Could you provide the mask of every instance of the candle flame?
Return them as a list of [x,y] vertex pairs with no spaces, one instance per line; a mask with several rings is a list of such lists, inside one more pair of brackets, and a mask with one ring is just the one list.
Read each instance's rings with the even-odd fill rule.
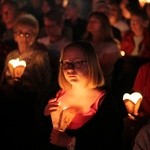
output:
[[16,68],[18,66],[22,66],[26,67],[26,62],[23,60],[19,60],[19,58],[15,58],[17,59],[12,59],[8,62],[13,66],[11,67]]
[[125,93],[123,96],[123,100],[130,100],[135,104],[136,104],[138,100],[142,98],[142,96],[139,92],[135,92],[130,95],[129,93]]

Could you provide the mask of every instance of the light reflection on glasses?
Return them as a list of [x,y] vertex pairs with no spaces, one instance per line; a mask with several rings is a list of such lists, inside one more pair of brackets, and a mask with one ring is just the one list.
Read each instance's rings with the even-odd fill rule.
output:
[[130,20],[130,24],[133,25],[135,25],[139,23],[139,20],[135,19],[137,20]]
[[25,32],[25,33],[20,31],[19,32],[15,32],[15,36],[16,35],[20,37],[31,38],[35,35],[33,33]]
[[60,67],[63,69],[80,69],[82,66],[84,62],[88,62],[84,60],[82,61],[75,61],[71,62],[63,61],[60,62]]

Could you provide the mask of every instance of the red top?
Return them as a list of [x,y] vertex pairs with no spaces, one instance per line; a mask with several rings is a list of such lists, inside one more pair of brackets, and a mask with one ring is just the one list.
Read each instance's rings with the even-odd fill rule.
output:
[[134,83],[133,90],[141,93],[143,97],[143,99],[141,103],[140,110],[144,112],[144,113],[150,117],[150,63],[145,63],[147,64],[142,65],[140,69],[139,70]]
[[[129,30],[130,31],[127,31],[122,40],[120,44],[121,46],[121,50],[122,50],[127,54],[125,55],[129,55],[130,56],[135,47],[134,38],[134,34],[133,32]],[[150,57],[150,33],[146,28],[143,32],[143,39],[139,45],[139,55],[143,57]]]

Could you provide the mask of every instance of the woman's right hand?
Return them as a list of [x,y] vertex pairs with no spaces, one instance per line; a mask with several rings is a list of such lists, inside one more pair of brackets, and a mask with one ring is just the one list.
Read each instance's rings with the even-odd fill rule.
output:
[[59,103],[56,98],[51,99],[49,100],[47,105],[45,107],[44,111],[44,115],[47,116],[49,115],[54,111],[58,110],[60,108]]

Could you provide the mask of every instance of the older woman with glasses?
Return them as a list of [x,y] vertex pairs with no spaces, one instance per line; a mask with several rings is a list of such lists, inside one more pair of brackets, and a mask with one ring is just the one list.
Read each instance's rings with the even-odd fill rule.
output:
[[[11,51],[7,56],[1,80],[1,89],[3,93],[4,97],[4,104],[6,104],[6,108],[2,109],[4,110],[5,117],[10,124],[10,126],[6,126],[8,133],[7,137],[12,145],[7,145],[12,147],[17,150],[18,149],[32,149],[36,150],[35,145],[34,145],[37,139],[37,144],[40,149],[40,145],[43,142],[38,137],[44,139],[42,135],[44,132],[44,121],[43,112],[45,104],[49,98],[50,94],[51,82],[51,68],[49,58],[47,52],[43,50],[38,49],[35,45],[37,36],[39,31],[39,26],[38,22],[35,17],[29,14],[22,14],[15,20],[14,27],[14,38],[18,45],[18,49]],[[15,131],[15,135],[11,133]],[[13,115],[13,121],[11,118]]]
[[130,28],[124,35],[120,44],[121,48],[121,50],[125,52],[125,55],[130,56],[148,57],[150,57],[150,33],[147,27],[147,17],[146,13],[142,10],[137,10],[131,13],[130,24]]
[[91,149],[97,150],[99,149],[104,150],[108,149],[113,148],[117,150],[121,149],[121,139],[123,123],[122,119],[118,111],[115,101],[111,95],[103,88],[104,84],[104,80],[103,73],[99,65],[98,59],[96,55],[95,51],[93,47],[89,42],[81,41],[77,41],[68,44],[61,53],[60,61],[59,76],[58,80],[61,88],[56,95],[55,99],[50,99],[48,103],[45,108],[44,112],[45,116],[50,116],[52,124],[51,123],[50,145],[50,149],[56,150],[55,149],[59,150],[68,148],[68,149],[72,148],[76,150]]

